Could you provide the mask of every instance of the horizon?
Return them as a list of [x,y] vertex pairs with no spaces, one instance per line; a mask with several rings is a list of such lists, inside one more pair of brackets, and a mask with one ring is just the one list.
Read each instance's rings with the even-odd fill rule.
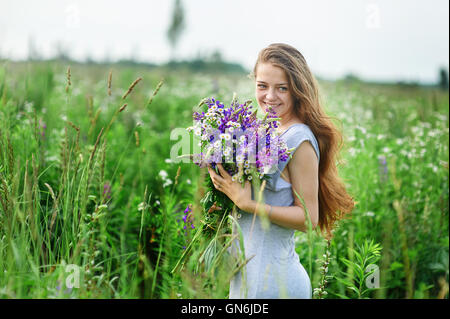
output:
[[[226,62],[241,64],[245,69],[250,70],[259,50],[271,43],[282,42],[291,44],[302,52],[314,74],[321,78],[338,79],[351,74],[367,81],[436,83],[440,67],[449,70],[448,0],[437,0],[432,3],[400,0],[393,2],[382,0],[367,1],[343,0],[338,3],[330,0],[322,0],[316,3],[298,2],[283,0],[274,4],[268,0],[240,2],[236,0],[210,3],[203,0],[183,1],[186,25],[176,49],[175,60],[191,60],[198,56],[208,56],[217,50]],[[0,0],[0,57],[14,61],[26,60],[33,52],[46,60],[58,54],[58,49],[67,51],[71,58],[81,63],[89,59],[100,62],[107,61],[132,60],[145,63],[163,64],[170,61],[171,55],[166,33],[170,21],[173,2],[160,3],[153,1],[142,3],[131,0],[126,7],[104,1],[66,1],[45,0],[38,3],[29,3],[23,0],[12,2]]]

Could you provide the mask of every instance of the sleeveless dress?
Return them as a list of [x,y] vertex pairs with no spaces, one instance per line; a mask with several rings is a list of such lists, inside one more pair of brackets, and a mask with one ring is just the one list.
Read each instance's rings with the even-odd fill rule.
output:
[[[256,215],[253,223],[254,214],[238,210],[237,221],[242,231],[244,243],[245,258],[250,260],[230,281],[229,299],[257,298],[266,299],[283,298],[300,299],[310,299],[312,295],[311,281],[306,271],[300,262],[298,254],[295,252],[294,229],[289,229],[269,222],[269,227],[263,227],[260,217]],[[287,164],[289,160],[285,162],[279,160],[277,172],[270,174],[263,193],[265,203],[275,206],[293,206],[294,200],[291,184],[281,178],[280,174]],[[312,144],[319,161],[320,157],[318,143],[313,133],[306,124],[296,123],[289,127],[281,136],[289,149],[293,148],[297,149],[303,141],[308,141]],[[233,254],[239,253],[239,243],[237,238],[229,250]],[[254,193],[252,189],[252,199]]]

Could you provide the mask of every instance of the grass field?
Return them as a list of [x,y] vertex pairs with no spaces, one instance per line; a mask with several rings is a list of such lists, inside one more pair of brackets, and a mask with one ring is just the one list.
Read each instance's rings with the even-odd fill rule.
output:
[[[212,96],[224,101],[230,101],[235,91],[242,100],[254,99],[252,80],[241,74],[218,75],[179,73],[131,68],[77,65],[70,65],[53,62],[15,63],[4,61],[0,63],[0,298],[227,298],[229,276],[225,262],[212,273],[193,273],[199,256],[194,253],[181,273],[170,274],[195,230],[185,233],[182,217],[187,204],[192,204],[195,210],[203,193],[205,173],[193,164],[175,164],[168,155],[174,142],[169,135],[174,128],[192,126],[192,110],[202,98]],[[338,168],[357,204],[350,218],[340,221],[330,243],[316,233],[296,233],[296,249],[317,293],[314,298],[448,298],[449,264],[449,172],[449,92],[430,88],[320,81],[324,105],[328,114],[336,118],[336,125],[343,130],[345,141]],[[127,96],[123,98],[131,84],[138,78],[142,78]]]

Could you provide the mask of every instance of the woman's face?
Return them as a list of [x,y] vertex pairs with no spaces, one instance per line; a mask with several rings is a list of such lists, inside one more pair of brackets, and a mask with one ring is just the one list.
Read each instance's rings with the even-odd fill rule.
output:
[[290,91],[287,77],[284,70],[269,63],[258,63],[256,71],[256,83],[255,94],[257,102],[263,111],[266,112],[269,104],[279,117],[286,120],[290,119],[293,115],[294,107],[294,100]]

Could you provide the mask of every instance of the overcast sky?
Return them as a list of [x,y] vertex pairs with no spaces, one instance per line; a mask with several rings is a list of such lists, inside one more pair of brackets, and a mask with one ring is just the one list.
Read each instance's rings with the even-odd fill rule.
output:
[[[439,66],[449,67],[449,0],[300,0],[181,0],[185,10],[186,27],[181,37],[176,54],[177,58],[191,58],[200,53],[206,54],[218,49],[226,60],[242,63],[248,70],[252,67],[259,50],[271,43],[280,42],[291,44],[301,51],[315,74],[331,79],[353,72],[366,79],[381,80],[417,80],[423,82],[436,82]],[[84,60],[88,55],[95,59],[109,58],[113,60],[132,57],[145,61],[160,63],[169,60],[170,48],[166,35],[174,1],[150,1],[42,0],[38,1],[12,0],[0,0],[0,55],[13,59],[24,59],[28,56],[30,38],[44,57],[54,56],[57,42],[63,43],[73,58]]]

